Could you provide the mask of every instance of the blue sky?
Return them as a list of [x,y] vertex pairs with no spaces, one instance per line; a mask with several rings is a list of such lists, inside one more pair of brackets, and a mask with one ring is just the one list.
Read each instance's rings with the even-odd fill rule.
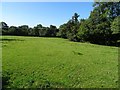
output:
[[62,24],[68,21],[72,16],[75,12],[79,14],[80,15],[79,19],[82,18],[88,18],[90,14],[90,13],[93,9],[92,4],[93,6],[93,2],[6,2],[2,3],[2,21],[6,22],[9,26],[13,26],[12,25],[16,26],[25,25],[29,25],[31,27],[36,26],[38,24],[42,24],[43,26],[56,25],[58,27]]

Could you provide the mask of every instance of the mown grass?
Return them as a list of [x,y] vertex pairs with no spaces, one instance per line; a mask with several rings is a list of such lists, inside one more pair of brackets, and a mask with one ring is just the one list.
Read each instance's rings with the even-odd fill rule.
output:
[[3,81],[3,87],[6,88],[44,88],[42,87],[51,88],[103,88],[117,88],[118,86],[118,47],[114,47],[97,45],[87,43],[71,42],[65,39],[57,38],[32,37],[12,36],[3,36],[2,39],[2,59]]

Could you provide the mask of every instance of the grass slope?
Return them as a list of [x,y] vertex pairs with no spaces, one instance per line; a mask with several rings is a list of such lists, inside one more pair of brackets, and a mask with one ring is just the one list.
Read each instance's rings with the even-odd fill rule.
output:
[[86,43],[71,42],[65,39],[58,38],[54,38],[32,37],[10,36],[3,36],[2,39],[2,62],[3,68],[2,66],[3,74],[3,81],[4,87],[17,88],[35,88],[48,87],[71,88],[117,88],[118,86],[118,49],[117,47],[113,47],[97,45]]

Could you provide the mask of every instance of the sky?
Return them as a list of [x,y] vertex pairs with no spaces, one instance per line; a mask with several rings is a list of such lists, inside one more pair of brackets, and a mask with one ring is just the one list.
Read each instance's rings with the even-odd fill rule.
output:
[[33,27],[37,25],[38,24],[42,24],[43,26],[47,26],[54,25],[58,27],[63,24],[67,22],[74,14],[74,13],[78,13],[80,15],[79,19],[83,18],[85,19],[89,17],[90,13],[93,9],[92,4],[93,6],[93,2],[2,2],[2,17],[0,16],[3,19],[1,20],[5,22],[9,25],[7,26],[12,26],[29,25],[31,27]]

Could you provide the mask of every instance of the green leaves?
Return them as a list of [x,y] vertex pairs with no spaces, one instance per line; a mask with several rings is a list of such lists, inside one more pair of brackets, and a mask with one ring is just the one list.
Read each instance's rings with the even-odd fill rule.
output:
[[73,17],[72,15],[72,19],[71,19],[66,23],[60,26],[59,29],[58,35],[63,38],[67,38],[72,41],[78,41],[77,34],[79,26],[79,22],[78,19],[79,15],[76,13],[75,12]]
[[120,33],[120,16],[119,16],[115,18],[111,25],[111,29],[113,34],[117,34]]

